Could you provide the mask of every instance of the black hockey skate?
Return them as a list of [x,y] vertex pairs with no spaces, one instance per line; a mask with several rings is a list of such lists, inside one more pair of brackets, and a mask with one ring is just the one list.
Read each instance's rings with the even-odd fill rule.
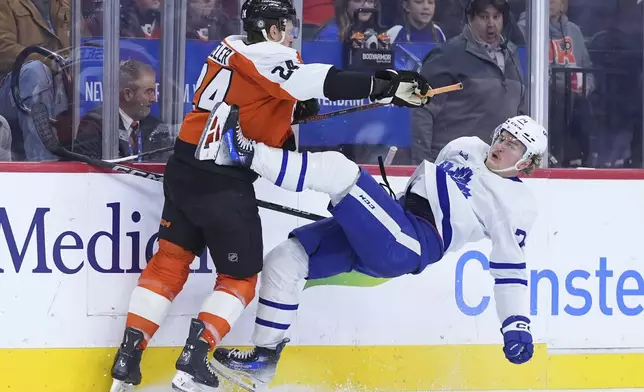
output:
[[172,381],[172,386],[175,391],[184,392],[204,392],[215,391],[219,385],[219,381],[208,359],[210,347],[208,343],[199,339],[206,328],[203,321],[193,318],[191,322],[189,334],[182,352],[176,363],[177,372]]
[[116,354],[111,373],[113,380],[112,386],[109,392],[124,392],[133,390],[134,386],[141,384],[142,377],[140,368],[140,364],[143,350],[138,347],[144,338],[144,334],[138,330],[130,327],[125,330],[122,343]]
[[271,349],[260,347],[255,347],[249,350],[244,350],[219,348],[215,349],[213,364],[217,372],[223,377],[251,392],[265,390],[274,377],[276,372],[278,361],[285,346],[291,339],[285,338],[275,349]]

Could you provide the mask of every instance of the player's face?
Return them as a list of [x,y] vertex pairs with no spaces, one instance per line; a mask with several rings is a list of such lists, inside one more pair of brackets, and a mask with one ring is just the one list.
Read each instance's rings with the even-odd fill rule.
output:
[[[288,47],[292,47],[294,41],[296,37],[297,30],[291,20],[286,22],[285,30],[281,31],[277,26],[273,25],[270,28],[270,39],[276,42],[282,41],[281,44]],[[284,39],[282,40],[282,36]]]
[[296,28],[292,22],[293,21],[288,21],[286,22],[285,33],[285,37],[283,42],[282,43],[284,46],[291,47],[296,37]]
[[503,14],[491,5],[488,5],[480,14],[476,14],[473,18],[468,16],[469,23],[476,38],[490,45],[499,45],[503,24]]
[[[501,131],[498,137],[494,141],[488,153],[486,161],[487,167],[493,170],[501,170],[513,167],[524,155],[526,148],[521,142],[512,135],[506,131]],[[516,175],[516,173],[508,172],[508,175]]]

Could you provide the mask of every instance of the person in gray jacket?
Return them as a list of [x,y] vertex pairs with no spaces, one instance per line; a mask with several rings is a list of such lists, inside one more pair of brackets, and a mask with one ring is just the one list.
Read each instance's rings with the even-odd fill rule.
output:
[[459,82],[463,82],[464,90],[434,97],[427,106],[411,110],[411,152],[413,164],[419,164],[424,159],[434,161],[439,151],[452,140],[465,136],[477,136],[484,140],[488,139],[498,124],[506,118],[526,113],[526,92],[516,46],[504,38],[503,33],[508,23],[509,9],[507,0],[472,0],[466,10],[468,24],[464,26],[462,34],[453,38],[445,44],[432,50],[425,58],[420,72],[434,88]]
[[[595,123],[588,97],[595,89],[593,66],[583,35],[578,25],[572,22],[566,14],[567,8],[567,0],[549,0],[549,62],[551,69],[550,92],[549,137],[551,164],[558,166],[594,166],[593,155],[599,147],[596,140]],[[520,15],[517,25],[527,39],[527,12]]]

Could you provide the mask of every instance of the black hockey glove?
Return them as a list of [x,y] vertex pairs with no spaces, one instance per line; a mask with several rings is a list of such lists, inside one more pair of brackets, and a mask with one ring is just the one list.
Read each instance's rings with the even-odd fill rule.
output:
[[387,70],[383,71],[378,71],[374,74],[372,91],[370,95],[370,99],[375,102],[387,104],[391,103],[397,106],[406,107],[421,107],[429,102],[429,97],[423,97],[429,91],[430,87],[425,78],[417,72],[400,70]]
[[317,115],[320,110],[320,107],[317,99],[313,98],[305,101],[298,101],[296,104],[293,117],[294,122],[297,122],[303,119],[313,116]]

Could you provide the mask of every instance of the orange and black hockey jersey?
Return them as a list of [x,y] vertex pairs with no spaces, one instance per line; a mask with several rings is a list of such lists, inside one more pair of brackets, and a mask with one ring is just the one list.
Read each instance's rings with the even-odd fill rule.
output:
[[273,147],[280,147],[292,135],[291,122],[296,102],[316,98],[323,98],[325,78],[332,66],[325,64],[303,64],[297,51],[293,49],[274,42],[264,42],[248,45],[243,40],[244,36],[232,36],[225,39],[208,57],[200,75],[193,101],[193,109],[185,118],[179,134],[179,140],[194,145],[198,144],[202,133],[207,124],[210,112],[218,101],[239,106],[240,124],[245,136]]

